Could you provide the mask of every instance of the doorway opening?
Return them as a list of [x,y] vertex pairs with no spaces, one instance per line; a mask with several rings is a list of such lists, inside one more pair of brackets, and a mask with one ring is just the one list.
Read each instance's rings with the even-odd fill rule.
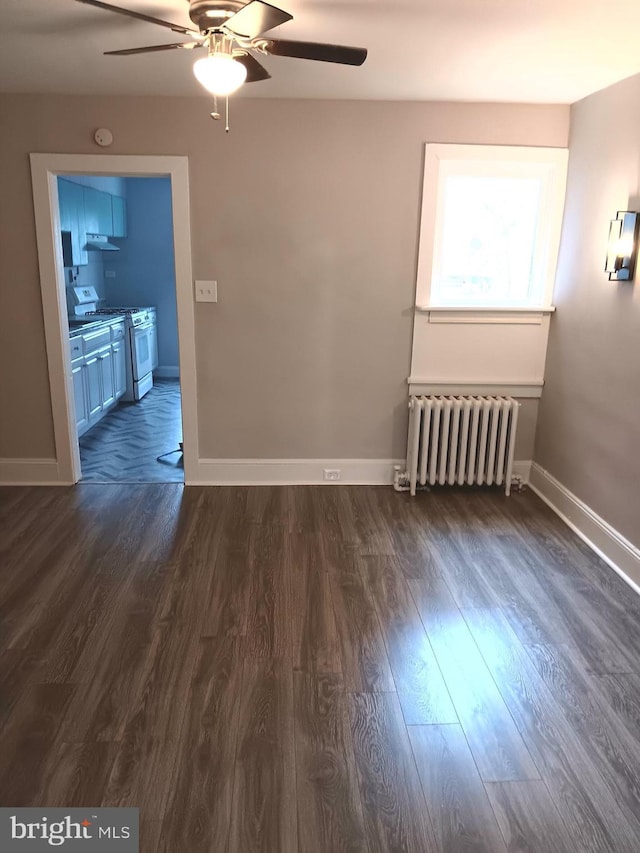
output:
[[198,454],[196,383],[187,159],[182,157],[32,154],[31,158],[36,227],[59,482],[189,482],[196,479]]
[[170,178],[76,175],[58,178],[58,195],[69,328],[75,416],[82,482],[184,482],[176,297]]

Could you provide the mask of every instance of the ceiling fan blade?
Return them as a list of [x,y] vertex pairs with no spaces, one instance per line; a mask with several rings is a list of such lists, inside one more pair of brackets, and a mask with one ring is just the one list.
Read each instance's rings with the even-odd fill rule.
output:
[[292,19],[292,15],[280,9],[258,0],[252,0],[225,22],[225,28],[240,36],[247,38],[253,38]]
[[268,54],[289,57],[357,66],[362,65],[367,57],[367,49],[349,46],[309,42],[283,40],[266,38],[260,40],[259,48]]
[[118,50],[104,52],[104,55],[131,55],[177,49],[193,49],[202,47],[203,43],[194,42],[168,44]]
[[151,23],[170,29],[175,32],[184,34],[195,33],[201,35],[198,31],[181,25],[175,24],[131,10],[105,3],[100,0],[75,0],[78,2],[108,11],[113,12]]
[[252,56],[247,54],[234,56],[234,59],[244,65],[247,70],[247,74],[246,83],[255,82],[271,78],[270,74],[265,67]]

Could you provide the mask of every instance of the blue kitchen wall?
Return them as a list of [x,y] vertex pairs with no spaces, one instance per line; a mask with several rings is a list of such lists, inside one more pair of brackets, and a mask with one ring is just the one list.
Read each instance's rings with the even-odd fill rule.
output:
[[120,252],[103,255],[105,293],[108,305],[157,306],[159,374],[169,376],[178,376],[178,344],[172,212],[171,207],[171,187],[169,178],[126,178],[127,218],[127,238],[112,240],[120,246]]
[[90,252],[88,255],[88,264],[82,266],[69,268],[65,269],[69,313],[72,314],[74,305],[70,290],[73,286],[86,287],[91,286],[95,287],[97,293],[100,301],[100,305],[106,304],[105,295],[105,282],[104,277],[103,254],[99,252]]

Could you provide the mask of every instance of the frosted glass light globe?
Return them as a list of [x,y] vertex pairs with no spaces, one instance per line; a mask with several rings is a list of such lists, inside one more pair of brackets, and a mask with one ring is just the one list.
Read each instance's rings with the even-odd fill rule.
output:
[[194,73],[199,82],[212,94],[222,96],[230,94],[237,90],[246,80],[247,70],[245,66],[229,55],[221,54],[213,54],[196,62],[193,67]]

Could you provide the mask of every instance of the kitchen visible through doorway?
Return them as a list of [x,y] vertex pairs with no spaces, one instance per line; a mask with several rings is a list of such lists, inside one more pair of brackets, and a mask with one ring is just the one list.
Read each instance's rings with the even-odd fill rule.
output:
[[181,398],[180,390],[171,190],[170,178],[74,175],[58,177],[62,241],[69,326],[75,416],[83,482],[183,482]]

